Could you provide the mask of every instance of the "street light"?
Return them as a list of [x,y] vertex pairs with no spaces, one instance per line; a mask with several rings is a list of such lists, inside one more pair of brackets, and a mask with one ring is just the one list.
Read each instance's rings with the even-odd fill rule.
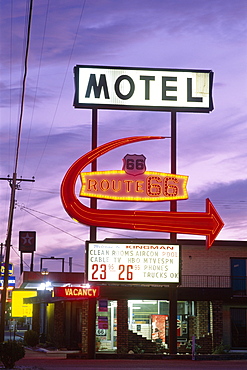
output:
[[41,273],[44,277],[45,276],[49,274],[48,268],[42,268]]
[[49,274],[48,268],[42,268],[41,273],[42,276],[44,276],[43,282],[41,283],[39,288],[37,289],[40,290],[52,290],[52,285],[50,281],[47,281],[47,277]]

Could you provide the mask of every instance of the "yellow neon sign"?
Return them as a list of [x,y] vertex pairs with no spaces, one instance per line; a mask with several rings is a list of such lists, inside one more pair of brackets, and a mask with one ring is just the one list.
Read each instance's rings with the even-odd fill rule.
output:
[[37,291],[32,290],[25,290],[27,291],[21,290],[13,290],[12,295],[12,317],[32,317],[33,304],[24,304],[23,301],[24,298],[34,297],[37,296]]
[[[11,276],[12,276],[14,272],[14,268],[12,263],[9,263],[8,270],[8,275]],[[1,275],[2,276],[4,275],[5,269],[5,263],[1,263],[0,265]]]
[[80,174],[82,185],[80,192],[80,196],[87,197],[93,197],[103,199],[119,201],[166,201],[182,199],[187,199],[188,195],[186,187],[188,179],[188,176],[149,171],[143,173],[136,176],[129,174],[122,170],[116,170],[112,171],[82,172]]

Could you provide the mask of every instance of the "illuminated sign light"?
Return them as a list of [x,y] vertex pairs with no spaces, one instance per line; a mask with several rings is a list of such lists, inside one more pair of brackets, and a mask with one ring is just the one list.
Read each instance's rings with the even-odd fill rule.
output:
[[24,290],[26,291],[20,290],[13,290],[12,295],[12,309],[11,314],[12,312],[12,317],[32,317],[33,305],[34,304],[24,304],[23,301],[24,298],[35,297],[37,296],[37,291],[31,290],[33,291]]
[[137,283],[162,284],[179,283],[180,253],[180,249],[179,245],[135,244],[121,244],[101,242],[87,242],[87,276],[89,282],[106,283]]
[[98,316],[98,329],[105,330],[103,329],[107,330],[109,328],[108,325],[108,317],[106,316]]
[[155,211],[121,210],[98,209],[90,208],[80,202],[75,193],[76,182],[82,170],[89,164],[102,155],[116,148],[127,144],[145,140],[162,139],[162,137],[141,136],[139,137],[132,137],[115,140],[104,144],[85,154],[73,163],[65,175],[61,185],[61,198],[64,208],[71,217],[81,223],[91,226],[127,229],[136,230],[160,232],[169,232],[185,234],[206,235],[206,245],[209,249],[224,225],[222,220],[210,200],[206,198],[206,212],[177,212]]
[[78,286],[80,287],[54,287],[54,293],[55,297],[59,297],[76,298],[95,298],[99,297],[99,287],[94,287],[86,288],[82,287]]
[[[8,285],[7,289],[9,289],[9,290],[14,288],[15,286],[15,277],[13,276],[9,277],[8,278]],[[0,277],[0,287],[1,291],[3,289],[4,281],[4,277]]]
[[[9,263],[8,271],[8,275],[10,276],[13,275],[14,271],[14,268],[12,263]],[[1,263],[0,267],[1,269],[1,276],[5,275],[4,274],[5,268],[5,263]]]
[[120,170],[118,171],[108,171],[86,172],[82,172],[81,175],[82,187],[80,192],[80,196],[89,197],[94,197],[103,199],[123,201],[160,201],[184,199],[188,198],[186,187],[188,177],[186,176],[147,171],[136,178],[134,176],[126,174],[126,172]]
[[136,68],[77,65],[74,69],[75,77],[75,93],[74,106],[77,108],[93,108],[93,107],[109,109],[155,110],[164,111],[170,111],[176,109],[176,111],[207,112],[213,110],[212,91],[213,72],[208,70],[191,70],[169,69],[152,69]]

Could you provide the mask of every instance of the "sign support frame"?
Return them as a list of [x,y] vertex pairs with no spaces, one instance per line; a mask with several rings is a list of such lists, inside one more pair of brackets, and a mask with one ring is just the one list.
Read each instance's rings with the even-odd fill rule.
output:
[[[169,354],[177,354],[177,337],[176,333],[177,327],[177,287],[172,284],[169,287]],[[176,175],[177,167],[176,159],[177,151],[177,113],[174,109],[171,113],[171,173]],[[89,348],[91,348],[88,354],[89,358],[95,358],[95,333],[94,333],[96,325],[96,308],[97,307],[93,308],[96,303],[96,298],[91,304],[90,326],[88,338],[89,342]],[[98,111],[95,107],[92,110],[92,139],[91,144],[92,150],[97,147],[98,135]],[[95,242],[97,239],[97,226],[90,226],[90,242]],[[170,201],[170,212],[177,212],[177,202],[177,200]],[[97,198],[90,198],[90,208],[97,209]],[[177,241],[177,233],[170,233],[170,240],[176,243]],[[91,165],[91,171],[97,171],[97,160],[94,160]]]
[[[96,306],[97,298],[88,299],[88,321],[90,324],[88,328],[88,358],[93,359],[95,358],[95,350],[96,340],[95,336],[96,320]],[[97,148],[98,134],[98,111],[95,107],[92,110],[92,123],[91,144],[92,150]],[[90,226],[90,241],[94,243],[97,239],[97,226]],[[90,207],[97,210],[97,198],[90,198]],[[91,163],[91,171],[97,171],[97,158]]]
[[[184,105],[178,106],[171,104],[167,106],[145,106],[139,104],[133,105],[125,105],[123,109],[121,104],[111,104],[106,106],[105,104],[96,102],[86,103],[79,100],[79,68],[91,68],[102,69],[102,67],[96,66],[77,66],[74,68],[76,91],[74,101],[74,107],[79,108],[92,108],[92,149],[97,148],[97,109],[118,109],[162,111],[167,111],[171,113],[171,147],[170,151],[171,159],[171,174],[176,174],[177,138],[176,127],[176,112],[205,112],[209,113],[213,109],[212,92],[213,71],[206,71],[176,70],[176,72],[197,72],[209,74],[208,88],[209,100],[207,107],[203,107]],[[170,284],[169,287],[169,353],[172,354],[177,354],[177,285]],[[95,97],[99,98],[102,88],[104,88],[105,97],[108,93],[108,89],[106,81],[106,73],[103,68],[102,76],[100,74],[100,80],[97,85],[95,74],[91,71],[90,80],[87,89],[94,89]],[[115,83],[115,91],[119,98],[123,98],[119,88],[120,81],[127,79],[131,86],[129,94],[125,94],[126,99],[131,97],[133,93],[132,88],[134,83],[132,79],[126,75],[121,75],[116,79],[117,87],[117,91]],[[192,95],[192,78],[187,78],[187,102],[199,102],[202,97],[196,97]],[[97,238],[97,225],[90,227],[90,242],[95,242]],[[170,212],[173,213],[177,212],[177,200],[170,200]],[[124,68],[120,67],[103,67],[107,69],[134,71],[134,69],[129,67]],[[90,198],[90,207],[97,210],[97,198]],[[170,232],[170,241],[177,244],[177,232]],[[90,352],[90,356],[95,356],[95,344],[91,339],[89,343],[93,349]],[[96,171],[97,167],[96,160],[94,160],[91,165],[92,171]],[[149,90],[149,81],[142,76],[141,80],[145,79],[145,89]],[[151,69],[145,69],[141,68],[137,70],[144,74],[145,70],[154,71]],[[174,87],[168,86],[166,90],[175,90]],[[86,96],[88,99],[91,90],[87,90]],[[172,70],[160,70],[158,71],[165,71],[169,74]],[[173,96],[168,96],[168,100],[173,100]],[[91,324],[94,319],[91,314]],[[91,330],[89,337],[93,336]],[[188,100],[189,97],[193,100]],[[174,79],[176,77],[170,77]]]
[[[169,286],[169,354],[177,354],[177,286],[171,283]],[[171,114],[171,173],[176,175],[177,167],[176,161],[177,147],[177,132],[176,128],[177,124],[177,118],[176,111],[172,111]],[[178,201],[174,200],[170,202],[170,212],[177,212],[177,202]],[[170,233],[170,240],[175,243],[177,242],[177,233]]]
[[[91,146],[92,150],[96,148],[97,148],[98,134],[98,110],[94,108],[92,110],[92,131]],[[90,226],[90,241],[96,241],[97,239],[97,227],[95,226]],[[90,208],[97,209],[97,199],[95,198],[90,198]],[[97,171],[97,159],[96,159],[92,162],[91,167],[92,172],[95,171]]]

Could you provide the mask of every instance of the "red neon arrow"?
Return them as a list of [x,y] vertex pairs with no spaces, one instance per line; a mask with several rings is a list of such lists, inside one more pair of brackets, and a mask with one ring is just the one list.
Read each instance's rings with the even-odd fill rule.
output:
[[75,194],[75,185],[80,172],[95,159],[109,151],[116,148],[127,144],[145,140],[160,139],[164,137],[156,136],[139,136],[120,139],[104,144],[80,157],[68,170],[63,180],[61,187],[61,198],[65,209],[70,216],[81,223],[91,226],[149,231],[162,232],[169,232],[185,234],[206,235],[207,238],[206,245],[209,249],[216,237],[224,225],[222,220],[210,200],[206,200],[206,213],[192,212],[178,212],[156,211],[111,210],[95,209],[87,207],[81,203]]

